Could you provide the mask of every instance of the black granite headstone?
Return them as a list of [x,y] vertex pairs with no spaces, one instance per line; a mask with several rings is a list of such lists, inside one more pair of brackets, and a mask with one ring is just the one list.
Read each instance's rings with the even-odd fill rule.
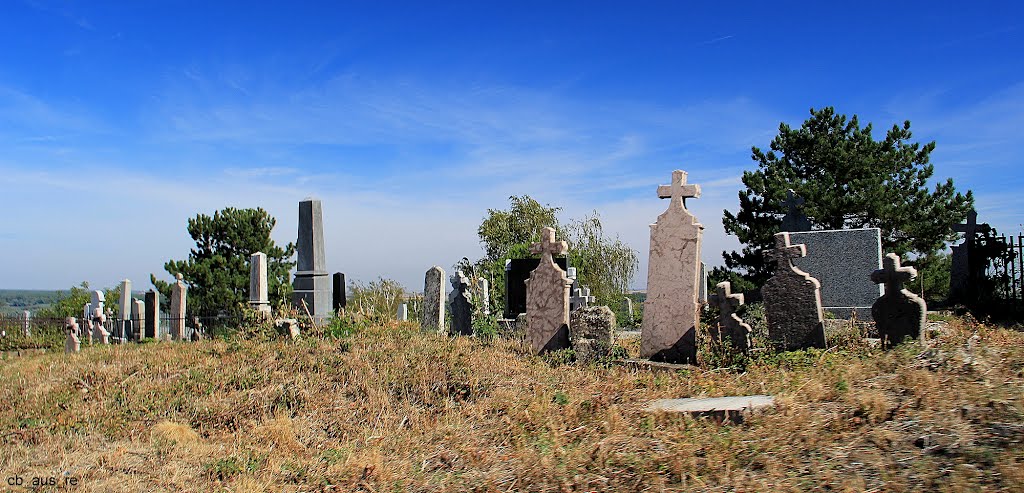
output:
[[145,293],[145,324],[144,322],[145,332],[144,337],[152,339],[156,339],[158,336],[157,332],[159,323],[159,294],[155,291],[151,289]]
[[338,272],[333,274],[333,309],[336,314],[340,308],[345,308],[347,304],[346,293],[345,277],[344,273]]
[[[538,267],[540,259],[532,258],[512,259],[506,263],[506,289],[504,319],[515,319],[518,315],[526,312],[526,286],[525,282],[529,277],[531,272]],[[564,257],[554,258],[556,264],[563,270],[568,270],[568,259]]]

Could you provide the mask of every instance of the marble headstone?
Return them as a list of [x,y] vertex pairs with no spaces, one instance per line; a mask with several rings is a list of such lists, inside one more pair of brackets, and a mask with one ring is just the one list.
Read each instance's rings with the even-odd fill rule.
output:
[[177,341],[182,341],[185,334],[187,303],[187,287],[183,280],[182,274],[178,273],[176,276],[176,282],[171,285],[171,295],[169,321],[169,334],[172,340]]
[[772,343],[778,348],[786,351],[809,348],[826,348],[819,282],[807,273],[794,266],[791,259],[802,257],[806,254],[805,244],[790,245],[790,233],[783,232],[775,234],[775,249],[766,251],[765,255],[775,263],[774,274],[761,289],[764,301],[769,337]]
[[567,242],[555,240],[555,229],[546,226],[541,232],[541,242],[531,245],[531,253],[540,253],[541,257],[538,267],[532,271],[526,282],[526,308],[527,320],[526,341],[535,353],[569,348],[569,293],[571,282],[564,271],[554,261],[554,256],[567,253]]
[[269,301],[267,255],[262,252],[255,252],[250,257],[250,271],[249,300],[250,308],[259,313],[268,314],[272,313]]
[[822,307],[839,318],[850,318],[855,313],[857,318],[866,321],[870,314],[870,307],[881,294],[881,287],[871,282],[865,274],[881,268],[881,234],[878,228],[830,230],[790,233],[790,239],[795,244],[805,244],[807,256],[791,260],[795,266],[818,280],[821,286]]
[[655,361],[671,363],[697,363],[696,332],[699,321],[698,297],[700,277],[700,257],[703,226],[685,207],[685,198],[699,198],[700,186],[686,183],[686,171],[674,170],[671,185],[658,187],[657,197],[670,199],[668,207],[650,227],[651,233],[647,283],[647,297],[645,302],[641,333],[641,355]]
[[143,300],[135,299],[131,299],[131,318],[134,337],[136,341],[141,340],[144,336],[144,330],[143,325],[145,313],[145,305]]
[[480,299],[481,309],[484,316],[489,315],[490,313],[489,302],[490,304],[489,287],[489,281],[485,278],[482,277],[478,279],[478,287],[480,291]]
[[66,334],[65,352],[69,354],[79,352],[81,344],[79,337],[79,328],[75,317],[68,317],[66,320],[65,330]]
[[299,203],[298,239],[296,244],[297,260],[294,282],[293,299],[297,310],[303,315],[307,308],[314,319],[321,320],[330,315],[332,306],[331,283],[326,267],[321,200],[315,199],[305,199]]
[[884,267],[871,273],[870,278],[874,283],[885,284],[885,293],[872,305],[872,315],[880,336],[883,348],[889,348],[901,342],[906,338],[919,339],[924,332],[926,317],[926,303],[922,298],[903,288],[903,283],[911,281],[917,274],[913,267],[901,267],[899,255],[888,253],[883,261]]
[[425,275],[424,294],[421,322],[422,329],[426,331],[437,332],[443,332],[445,328],[445,285],[444,281],[445,275],[444,269],[436,265],[427,270]]
[[123,279],[120,284],[119,311],[121,332],[117,336],[126,341],[129,340],[134,340],[134,328],[132,324],[131,309],[131,302],[132,298],[131,294],[132,282],[127,279]]
[[104,325],[107,319],[106,315],[98,308],[94,310],[94,314],[92,320],[92,327],[91,336],[92,342],[105,345],[109,344],[109,331],[107,331]]
[[[506,303],[504,313],[504,319],[516,320],[520,314],[526,313],[526,281],[534,269],[538,267],[541,259],[533,258],[523,258],[521,259],[507,259],[505,268],[506,272],[505,299]],[[564,257],[554,258],[555,263],[563,270],[567,272],[576,270],[568,265],[568,259]]]

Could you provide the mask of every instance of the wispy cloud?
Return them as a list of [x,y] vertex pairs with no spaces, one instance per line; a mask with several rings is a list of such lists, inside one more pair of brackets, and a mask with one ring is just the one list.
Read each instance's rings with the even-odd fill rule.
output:
[[697,43],[695,46],[701,46],[708,45],[724,41],[730,39],[734,37],[733,35],[726,35]]

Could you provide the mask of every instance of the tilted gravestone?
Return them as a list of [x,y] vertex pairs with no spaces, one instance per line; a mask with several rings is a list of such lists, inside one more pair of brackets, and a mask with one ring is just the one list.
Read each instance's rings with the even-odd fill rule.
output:
[[903,283],[911,281],[917,274],[913,267],[901,267],[899,255],[888,253],[883,261],[884,267],[871,273],[870,278],[874,283],[885,284],[885,293],[872,305],[872,315],[880,335],[883,348],[889,348],[901,342],[906,338],[919,339],[924,332],[926,317],[926,304],[923,299],[903,288]]
[[554,256],[567,253],[567,242],[555,240],[555,229],[546,226],[541,232],[541,242],[532,244],[530,249],[531,253],[542,254],[538,267],[532,271],[526,282],[526,306],[527,322],[526,339],[534,353],[538,353],[569,348],[569,292],[571,283],[564,270],[555,263]]
[[864,228],[862,229],[828,230],[789,233],[792,243],[806,245],[806,256],[792,259],[794,265],[819,281],[823,309],[840,318],[850,318],[854,316],[865,321],[869,317],[871,304],[881,295],[881,287],[872,283],[864,274],[882,267],[881,234],[879,228]]
[[183,275],[179,272],[176,276],[176,282],[171,285],[171,295],[169,321],[169,334],[172,340],[177,341],[181,341],[185,335],[187,303],[187,287],[183,280]]
[[260,314],[269,315],[271,311],[269,300],[267,255],[262,252],[255,252],[250,257],[250,269],[249,302],[250,308]]
[[[506,282],[505,286],[506,292],[504,318],[514,320],[521,314],[526,313],[526,286],[525,282],[529,277],[531,272],[539,266],[540,259],[529,258],[521,259],[506,259]],[[567,272],[575,269],[568,265],[568,259],[564,257],[554,259],[555,263],[563,270]]]
[[332,305],[331,287],[327,272],[323,232],[322,205],[320,200],[309,198],[299,202],[298,238],[296,245],[297,262],[294,277],[293,301],[300,314],[305,314],[307,309],[314,319],[321,320],[329,316]]
[[443,332],[445,328],[445,285],[444,281],[445,271],[439,266],[433,266],[425,273],[424,296],[421,321],[421,328],[426,331],[439,332]]
[[712,337],[728,340],[734,348],[747,352],[751,347],[751,327],[742,320],[735,312],[744,302],[744,295],[740,293],[731,293],[731,282],[726,281],[716,284],[716,292],[710,296],[709,303],[719,308],[719,318],[717,330],[712,330]]
[[784,232],[775,234],[775,249],[764,252],[767,257],[775,263],[774,274],[761,289],[763,295],[769,338],[776,347],[788,351],[813,347],[822,348],[826,347],[819,282],[808,274],[793,265],[792,259],[806,256],[806,248],[804,244],[790,245],[790,233]]
[[451,333],[459,335],[473,335],[472,318],[474,307],[471,298],[471,294],[469,281],[460,269],[450,279],[453,288],[449,302],[452,318],[452,328]]
[[685,208],[685,198],[700,198],[700,186],[686,183],[686,172],[676,169],[672,175],[672,183],[668,186],[659,186],[657,190],[658,198],[670,198],[668,207],[650,227],[651,233],[647,283],[647,297],[645,302],[641,333],[641,355],[652,360],[673,363],[696,363],[697,352],[696,341],[696,331],[699,321],[698,286],[700,279],[700,256],[703,225]]

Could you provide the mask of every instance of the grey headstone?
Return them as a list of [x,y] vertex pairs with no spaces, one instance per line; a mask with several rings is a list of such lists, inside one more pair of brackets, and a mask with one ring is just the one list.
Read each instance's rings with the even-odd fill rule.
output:
[[790,245],[790,233],[783,232],[775,235],[775,250],[765,251],[765,255],[775,262],[774,274],[761,289],[763,296],[769,335],[772,342],[777,348],[788,351],[813,347],[826,348],[819,282],[807,273],[794,266],[791,259],[801,257],[807,253],[803,244]]
[[968,212],[966,223],[952,226],[954,231],[964,233],[964,241],[959,245],[952,246],[950,279],[949,302],[963,302],[969,298],[971,279],[971,251],[975,235],[978,229],[977,214],[973,209]]
[[485,278],[482,277],[478,279],[478,287],[480,291],[480,300],[482,312],[485,316],[490,314],[489,301],[490,303],[489,288],[489,281]]
[[338,272],[333,274],[333,288],[332,292],[333,300],[332,307],[334,312],[336,313],[347,306],[346,285],[344,273]]
[[469,281],[460,269],[451,278],[451,282],[453,290],[450,296],[450,308],[452,316],[452,328],[451,332],[456,335],[473,335],[472,319],[474,307],[470,298],[471,294]]
[[159,340],[161,335],[159,330],[160,324],[160,312],[159,293],[151,289],[145,293],[145,337]]
[[307,199],[299,202],[299,214],[297,248],[297,262],[294,280],[293,301],[300,314],[304,314],[307,309],[312,317],[320,321],[329,316],[332,307],[331,282],[326,267],[321,201],[316,199]]
[[408,320],[408,308],[406,303],[401,303],[398,307],[396,315],[396,320],[399,321],[403,321],[403,322]]
[[626,320],[622,322],[624,322],[624,326],[632,327],[634,322],[634,308],[632,299],[626,296],[623,300],[623,308],[626,314]]
[[698,288],[699,288],[698,297],[698,302],[703,305],[706,305],[708,302],[708,280],[706,266],[704,262],[700,262],[700,278]]
[[91,292],[91,307],[94,312],[90,312],[89,316],[92,317],[95,310],[98,309],[102,312],[106,311],[104,306],[105,302],[105,296],[103,291],[99,290],[96,290]]
[[872,305],[872,315],[879,333],[883,348],[889,348],[908,337],[916,340],[920,338],[924,332],[927,308],[924,300],[903,288],[903,283],[911,281],[916,275],[916,270],[912,267],[900,267],[900,257],[892,252],[886,255],[883,269],[876,270],[869,276],[874,283],[885,284],[885,293]]
[[267,314],[271,314],[271,309],[269,301],[267,255],[262,252],[255,252],[250,257],[250,273],[249,300],[250,308],[260,313]]
[[444,281],[445,271],[439,266],[433,266],[425,273],[424,296],[421,321],[421,328],[426,331],[437,332],[444,332],[445,326],[445,285]]
[[571,313],[569,327],[570,342],[578,360],[589,361],[608,355],[613,343],[613,332],[616,325],[615,313],[608,306],[582,307]]
[[713,327],[711,332],[713,337],[729,341],[733,348],[746,352],[751,348],[751,327],[747,324],[735,313],[739,306],[744,305],[744,294],[731,292],[731,283],[726,280],[716,285],[716,293],[711,295],[709,302],[719,309],[719,319],[717,327]]
[[145,313],[145,304],[143,300],[135,299],[133,298],[131,303],[132,307],[131,312],[131,317],[135,340],[140,340],[144,337],[143,330],[144,332],[143,325]]
[[867,274],[881,268],[881,237],[879,228],[813,231],[789,234],[793,244],[805,244],[807,257],[793,259],[793,265],[820,281],[822,308],[841,318],[850,318],[854,311],[858,319],[867,320],[873,303],[881,294],[881,287],[871,282]]

